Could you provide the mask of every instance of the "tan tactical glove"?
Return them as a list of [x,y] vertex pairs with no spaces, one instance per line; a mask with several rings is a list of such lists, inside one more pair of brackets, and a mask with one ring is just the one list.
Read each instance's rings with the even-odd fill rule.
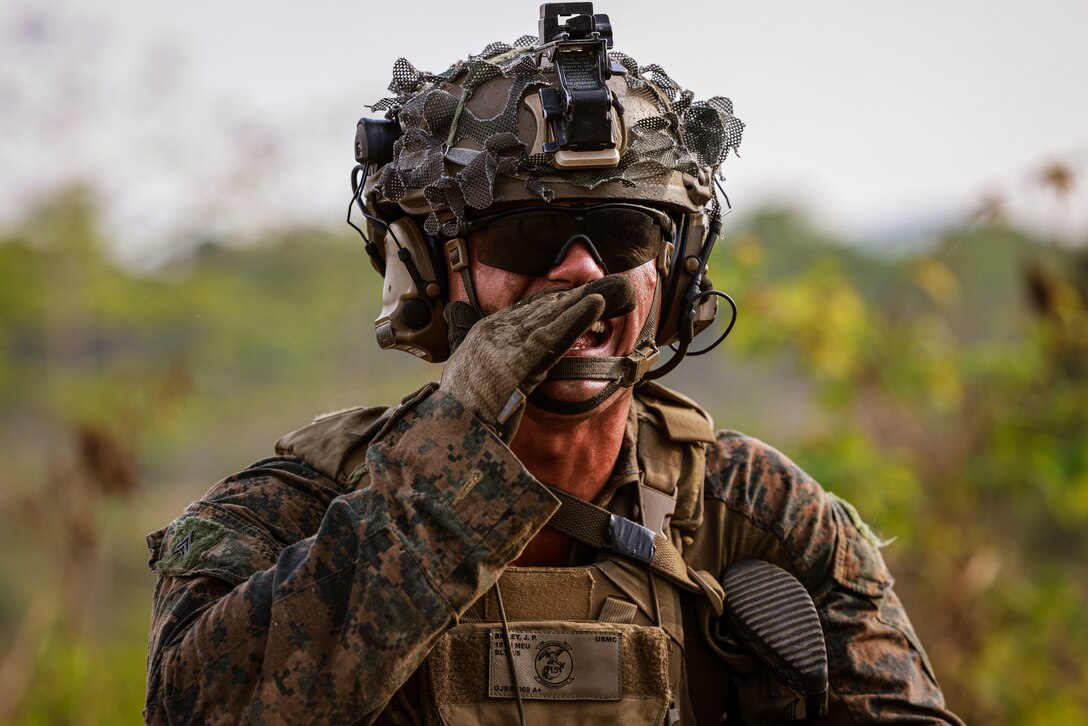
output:
[[[444,368],[440,388],[454,397],[467,409],[507,441],[512,439],[523,412],[525,399],[544,378],[548,371],[595,321],[619,316],[631,311],[635,305],[635,293],[628,280],[620,275],[610,275],[578,288],[539,294],[471,324],[470,306],[457,302],[446,305],[446,315],[455,349]],[[466,321],[472,326],[465,334]]]

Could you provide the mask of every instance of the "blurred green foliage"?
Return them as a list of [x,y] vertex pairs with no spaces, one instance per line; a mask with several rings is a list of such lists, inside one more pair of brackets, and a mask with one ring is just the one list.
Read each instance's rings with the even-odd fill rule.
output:
[[882,260],[879,267],[860,253],[818,240],[788,214],[765,213],[735,238],[714,274],[745,306],[746,324],[739,324],[726,355],[760,360],[786,355],[793,374],[811,381],[822,421],[789,448],[793,456],[826,486],[855,503],[877,530],[895,540],[885,551],[902,596],[936,667],[950,703],[969,723],[1082,723],[1088,720],[1088,619],[1083,611],[1088,598],[1088,343],[1088,252],[1042,243],[986,221],[968,225],[919,254]]
[[[851,501],[890,544],[883,550],[953,708],[970,723],[1087,723],[1088,573],[1088,255],[1032,238],[995,222],[976,221],[910,254],[865,252],[827,238],[788,210],[767,210],[732,227],[713,263],[712,278],[739,301],[742,316],[730,340],[712,355],[684,362],[685,374],[664,381],[704,401],[720,426],[744,428],[784,449],[833,491]],[[143,535],[166,524],[213,481],[267,454],[277,436],[324,410],[362,403],[392,402],[439,371],[404,355],[378,352],[369,329],[381,291],[356,238],[329,230],[291,229],[250,240],[209,243],[150,273],[130,270],[111,259],[89,190],[74,188],[59,194],[0,236],[0,424],[8,452],[0,493],[0,723],[139,723],[152,576],[146,571]]]

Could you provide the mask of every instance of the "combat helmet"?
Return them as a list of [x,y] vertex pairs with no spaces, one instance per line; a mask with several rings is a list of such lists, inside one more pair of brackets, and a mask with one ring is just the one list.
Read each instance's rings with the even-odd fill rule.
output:
[[733,115],[731,101],[721,96],[698,102],[656,65],[641,66],[629,56],[615,51],[609,16],[593,13],[592,2],[542,4],[537,36],[523,36],[511,44],[497,42],[440,73],[421,72],[403,58],[396,61],[389,89],[394,95],[369,107],[385,118],[359,120],[355,145],[357,165],[352,174],[353,201],[368,221],[367,250],[374,268],[384,277],[383,308],[374,326],[380,347],[402,349],[428,361],[443,362],[450,353],[445,307],[448,302],[446,255],[462,277],[472,305],[477,308],[463,240],[473,221],[498,209],[540,204],[637,204],[663,212],[674,223],[662,225],[668,242],[658,260],[660,320],[652,315],[631,356],[618,360],[579,361],[580,373],[568,357],[553,371],[556,377],[612,379],[615,385],[632,385],[647,374],[660,345],[673,344],[677,352],[668,363],[648,373],[651,378],[672,369],[687,351],[692,338],[715,319],[718,296],[733,302],[710,285],[705,268],[720,227],[723,205],[716,190],[722,162],[740,143],[743,123]]

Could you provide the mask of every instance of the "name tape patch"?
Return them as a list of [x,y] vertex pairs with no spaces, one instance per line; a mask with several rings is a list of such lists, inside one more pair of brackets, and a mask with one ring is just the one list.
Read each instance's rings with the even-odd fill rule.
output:
[[[620,662],[621,634],[616,631],[567,632],[510,630],[510,637],[518,683],[523,699],[559,700],[620,700],[622,692]],[[501,628],[490,631],[488,696],[495,698],[514,698],[513,682]]]

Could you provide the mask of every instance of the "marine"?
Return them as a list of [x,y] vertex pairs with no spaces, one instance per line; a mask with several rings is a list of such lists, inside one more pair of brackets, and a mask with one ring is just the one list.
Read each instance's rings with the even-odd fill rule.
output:
[[[717,177],[744,129],[727,98],[697,101],[662,70],[613,50],[612,22],[588,3],[543,4],[536,35],[495,44],[435,75],[398,60],[389,97],[371,108],[386,117],[359,121],[352,203],[366,221],[366,251],[385,284],[375,331],[378,345],[444,364],[440,378],[390,407],[358,407],[324,416],[279,440],[273,455],[218,483],[167,526],[149,536],[150,566],[157,574],[148,655],[146,723],[235,723],[530,724],[549,723],[962,723],[947,708],[930,664],[894,590],[877,542],[851,505],[829,494],[780,452],[738,432],[716,429],[701,406],[656,382],[680,364],[697,334],[715,322],[718,300],[737,308],[707,278],[707,265],[727,205]],[[676,352],[664,363],[659,348],[672,344]]]

